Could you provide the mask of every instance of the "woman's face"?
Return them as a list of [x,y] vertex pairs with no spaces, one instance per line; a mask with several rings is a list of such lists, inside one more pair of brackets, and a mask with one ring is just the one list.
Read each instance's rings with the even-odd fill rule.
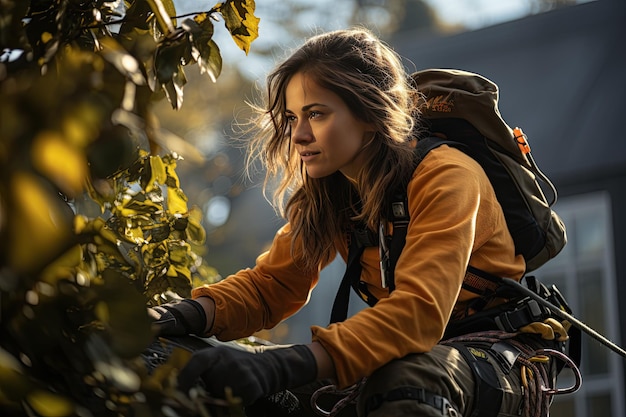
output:
[[308,175],[313,178],[321,178],[340,171],[349,178],[355,178],[363,159],[362,150],[367,141],[373,137],[374,132],[370,125],[356,118],[342,99],[332,91],[321,87],[305,74],[297,72],[288,83],[285,91],[286,107],[286,117],[289,123],[291,134],[291,139],[305,166]]

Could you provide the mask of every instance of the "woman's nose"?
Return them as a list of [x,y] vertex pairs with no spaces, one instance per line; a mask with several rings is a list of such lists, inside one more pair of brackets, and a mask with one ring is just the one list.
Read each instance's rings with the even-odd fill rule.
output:
[[294,144],[304,143],[308,143],[314,141],[314,136],[310,125],[307,120],[299,121],[291,125],[291,139]]

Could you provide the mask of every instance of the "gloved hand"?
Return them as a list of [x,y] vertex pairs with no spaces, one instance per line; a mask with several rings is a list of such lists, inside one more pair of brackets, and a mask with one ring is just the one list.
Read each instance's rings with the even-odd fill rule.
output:
[[178,378],[178,388],[186,393],[201,377],[205,384],[207,391],[212,395],[219,398],[224,398],[226,386],[231,388],[233,396],[241,398],[244,406],[252,404],[257,400],[280,391],[304,385],[315,380],[317,376],[317,366],[315,358],[310,349],[304,345],[294,345],[289,347],[265,350],[259,353],[253,353],[224,346],[212,347],[195,352],[187,364],[180,372]]
[[181,299],[147,309],[149,316],[155,320],[152,325],[156,335],[167,336],[183,336],[193,334],[200,336],[204,334],[207,324],[206,312],[200,303],[191,299]]
[[539,334],[545,340],[555,340],[562,342],[568,339],[569,322],[565,321],[561,323],[551,317],[541,322],[535,322],[523,327],[518,330],[521,332]]

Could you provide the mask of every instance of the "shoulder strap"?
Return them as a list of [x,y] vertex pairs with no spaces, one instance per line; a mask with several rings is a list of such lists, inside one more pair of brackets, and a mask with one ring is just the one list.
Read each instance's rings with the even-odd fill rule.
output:
[[[372,307],[378,301],[364,286],[360,285],[360,278],[362,270],[360,260],[366,246],[371,246],[373,239],[368,232],[357,228],[350,233],[349,251],[345,271],[338,289],[331,312],[330,323],[340,322],[347,318],[351,286],[365,302]],[[394,289],[394,271],[397,260],[404,246],[409,218],[406,190],[401,190],[395,196],[391,204],[391,219],[393,226],[393,234],[389,238],[382,233],[378,240],[381,257],[381,271],[384,281],[391,291]],[[415,151],[417,156],[417,166],[429,151],[445,143],[454,146],[464,146],[456,142],[434,137],[430,137],[421,140],[417,143]]]
[[[402,190],[396,197],[395,201],[392,202],[392,214],[393,232],[389,244],[389,253],[388,260],[382,260],[387,266],[386,271],[388,285],[391,291],[394,287],[394,272],[395,266],[405,244],[409,215],[408,204],[406,190]],[[417,167],[430,151],[445,144],[462,150],[468,146],[458,142],[433,136],[421,139],[417,142],[415,150],[416,155]]]
[[350,292],[350,287],[354,281],[358,281],[362,270],[360,259],[365,247],[366,246],[359,245],[358,240],[352,236],[349,245],[349,250],[346,269],[335,298],[331,312],[330,323],[341,322],[347,318]]

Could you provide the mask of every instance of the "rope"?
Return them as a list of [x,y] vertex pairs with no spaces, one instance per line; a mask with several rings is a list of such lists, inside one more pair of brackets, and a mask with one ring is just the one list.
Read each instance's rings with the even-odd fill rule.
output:
[[[571,359],[561,352],[553,349],[532,349],[528,346],[514,339],[521,332],[510,333],[499,331],[489,331],[468,334],[443,341],[441,344],[445,345],[456,342],[493,344],[498,342],[505,341],[519,350],[520,354],[516,360],[521,366],[522,393],[524,398],[524,412],[523,417],[541,417],[549,415],[549,407],[555,395],[572,393],[578,390],[582,383],[582,376],[577,366]],[[573,371],[575,380],[573,386],[563,389],[558,389],[551,386],[549,374],[550,361],[551,357],[561,360]]]
[[[521,365],[520,375],[522,382],[522,394],[524,398],[524,413],[522,417],[543,417],[549,415],[549,408],[554,396],[576,392],[582,384],[582,376],[577,366],[571,359],[561,352],[553,349],[533,349],[513,338],[524,333],[519,332],[487,331],[468,334],[448,339],[439,343],[445,346],[456,342],[469,343],[478,343],[492,345],[498,342],[505,341],[519,350],[520,354],[515,361]],[[333,384],[326,385],[316,390],[311,397],[310,403],[317,415],[324,417],[335,417],[345,407],[356,400],[367,378],[363,378],[360,382],[346,389],[340,390]],[[560,360],[573,371],[575,381],[572,386],[560,389],[551,386],[549,370],[552,358]],[[343,397],[329,410],[325,410],[316,403],[322,395],[335,395]]]

